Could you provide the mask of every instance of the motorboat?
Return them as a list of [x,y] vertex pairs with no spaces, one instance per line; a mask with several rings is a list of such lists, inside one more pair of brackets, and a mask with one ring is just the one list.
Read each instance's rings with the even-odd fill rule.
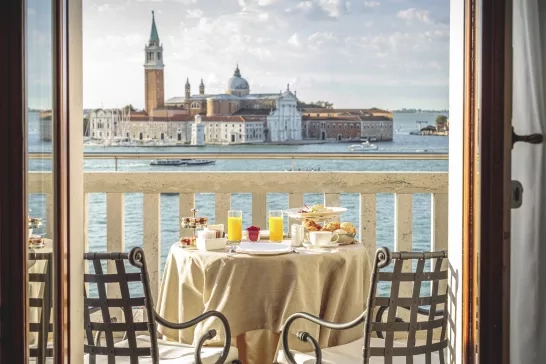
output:
[[188,161],[183,159],[161,159],[157,160],[154,160],[150,162],[151,167],[152,166],[179,166],[187,164]]
[[184,163],[188,166],[197,166],[204,165],[215,164],[215,161],[213,160],[189,160]]
[[347,148],[351,151],[361,151],[378,150],[378,147],[374,144],[370,144],[369,141],[365,141],[360,144],[352,145]]
[[198,166],[202,165],[215,164],[214,160],[187,159],[186,159],[160,159],[156,160],[150,161],[150,165],[155,166]]

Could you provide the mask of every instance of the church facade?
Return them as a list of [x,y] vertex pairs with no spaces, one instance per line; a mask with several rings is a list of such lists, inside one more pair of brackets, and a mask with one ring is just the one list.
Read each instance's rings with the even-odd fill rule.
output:
[[[305,138],[331,138],[330,128],[322,123],[322,131],[315,132],[315,125],[312,120],[322,115],[314,111],[310,113],[303,109],[299,109],[296,92],[287,85],[285,91],[270,93],[251,93],[250,83],[243,77],[238,63],[232,75],[226,82],[224,93],[208,94],[203,79],[199,80],[198,93],[192,93],[192,88],[189,78],[186,79],[183,96],[176,96],[165,100],[165,68],[163,50],[156,24],[153,11],[150,38],[144,48],[144,90],[145,110],[141,112],[128,112],[121,121],[113,121],[121,111],[111,110],[96,110],[90,114],[89,127],[89,136],[94,139],[107,139],[142,142],[157,141],[163,143],[186,144],[228,144],[299,141]],[[356,126],[353,133],[337,133],[333,136],[340,141],[340,135],[345,137],[357,135]],[[358,115],[362,124],[359,130],[365,129],[366,117],[375,113]],[[194,127],[198,118],[201,126]],[[392,113],[389,125],[392,131]],[[327,110],[328,115],[336,110]],[[380,109],[378,112],[389,113]]]
[[[238,65],[236,67],[232,76],[227,80],[224,93],[216,94],[206,94],[204,80],[200,80],[197,94],[193,94],[189,78],[185,81],[184,96],[176,96],[164,101],[164,77],[163,48],[160,42],[154,15],[152,15],[152,27],[149,41],[145,48],[145,87],[146,113],[156,118],[175,117],[182,114],[193,118],[188,118],[190,123],[194,123],[196,114],[200,116],[205,128],[204,133],[208,143],[238,143],[267,141],[280,142],[302,139],[302,114],[297,109],[297,96],[287,87],[285,92],[252,94],[249,83],[242,75]],[[238,124],[250,123],[248,127],[235,127],[236,120]],[[264,127],[258,128],[256,123],[261,123]],[[213,127],[209,125],[220,125]]]

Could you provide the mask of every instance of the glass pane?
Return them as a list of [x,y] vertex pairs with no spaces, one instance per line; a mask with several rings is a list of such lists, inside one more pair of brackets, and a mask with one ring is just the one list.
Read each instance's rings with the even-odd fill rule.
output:
[[52,131],[55,118],[52,113],[54,88],[53,75],[53,52],[52,2],[41,0],[27,0],[26,5],[26,84],[28,155],[28,184],[27,188],[29,216],[28,223],[28,242],[29,250],[28,273],[28,293],[29,299],[28,318],[29,326],[28,337],[30,362],[41,362],[40,357],[51,357],[54,350],[46,350],[53,347],[53,327],[55,321],[53,315],[53,272],[54,236],[52,158]]

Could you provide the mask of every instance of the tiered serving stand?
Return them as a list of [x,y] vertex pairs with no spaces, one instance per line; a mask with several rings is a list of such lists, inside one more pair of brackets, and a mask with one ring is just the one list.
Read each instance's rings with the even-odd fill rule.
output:
[[187,229],[191,229],[191,236],[185,236],[180,239],[180,246],[184,248],[191,249],[196,249],[197,231],[205,228],[208,224],[208,217],[197,217],[196,215],[198,210],[194,208],[191,210],[192,216],[188,217],[181,217],[181,224],[182,228]]
[[[347,209],[342,207],[327,207],[328,211],[312,212],[301,212],[302,208],[294,208],[283,211],[284,215],[297,221],[300,221],[305,228],[305,240],[308,241],[309,239],[309,231],[305,223],[306,220],[315,223],[320,223],[324,225],[329,222],[334,221],[340,221],[340,216],[342,213],[347,211]],[[349,241],[349,243],[355,242],[354,241],[356,234],[345,234],[348,236],[343,240]],[[347,244],[346,242],[341,244]]]

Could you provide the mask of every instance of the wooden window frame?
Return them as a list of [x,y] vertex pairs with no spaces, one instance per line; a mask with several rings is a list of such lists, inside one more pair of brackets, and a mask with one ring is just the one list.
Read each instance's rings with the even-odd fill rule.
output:
[[[476,55],[476,0],[464,0],[466,21],[464,121],[465,125],[464,182],[465,207],[463,247],[463,319],[462,324],[463,344],[462,363],[475,363],[476,318],[476,301],[478,290],[482,307],[488,307],[479,314],[479,356],[482,363],[492,362],[505,363],[509,362],[509,221],[510,209],[506,202],[508,182],[510,155],[509,150],[510,136],[507,131],[511,114],[511,24],[512,0],[481,0],[481,59],[471,58],[469,54]],[[27,359],[26,314],[21,308],[26,306],[26,245],[12,243],[26,240],[26,148],[24,42],[24,0],[7,2],[0,23],[0,38],[10,51],[0,59],[0,96],[0,108],[5,116],[0,126],[0,152],[9,158],[0,158],[0,321],[0,362],[23,362]],[[57,363],[79,358],[83,338],[73,337],[71,342],[69,333],[82,331],[78,326],[81,288],[75,289],[83,273],[82,264],[68,264],[72,255],[76,258],[84,248],[85,237],[79,224],[83,224],[75,205],[83,206],[82,166],[81,141],[75,140],[82,126],[67,122],[81,112],[81,1],[55,0],[55,28],[54,55],[56,59],[54,111],[59,119],[54,130],[55,146],[55,202],[57,257],[56,300],[60,303],[55,310],[58,324],[55,330]],[[480,103],[476,97],[476,64],[479,60],[481,67]],[[480,287],[476,282],[478,245],[480,249]],[[478,127],[480,131],[480,166],[476,160]],[[481,105],[481,121],[477,124],[477,105]],[[476,177],[476,168],[480,168],[481,186]],[[76,242],[71,248],[68,244],[69,238]]]

